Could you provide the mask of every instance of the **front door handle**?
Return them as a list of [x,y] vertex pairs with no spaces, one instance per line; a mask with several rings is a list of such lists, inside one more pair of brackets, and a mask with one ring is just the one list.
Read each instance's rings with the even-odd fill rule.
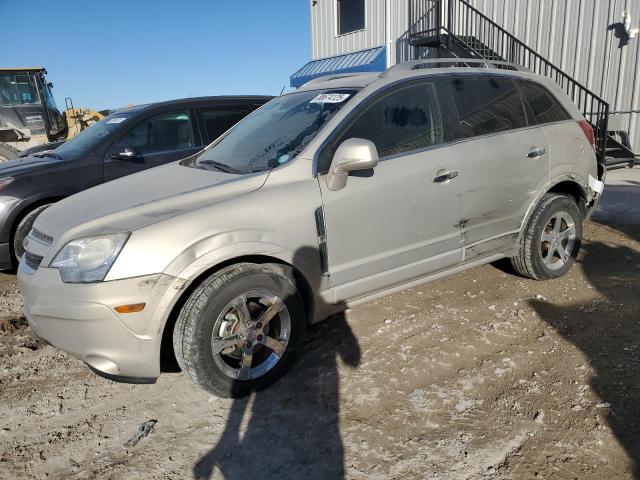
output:
[[546,149],[538,147],[532,147],[530,151],[527,154],[527,158],[529,158],[533,159],[538,158],[546,154]]
[[439,171],[437,175],[433,180],[434,183],[443,183],[448,182],[458,177],[459,173],[457,171],[451,172],[453,171]]

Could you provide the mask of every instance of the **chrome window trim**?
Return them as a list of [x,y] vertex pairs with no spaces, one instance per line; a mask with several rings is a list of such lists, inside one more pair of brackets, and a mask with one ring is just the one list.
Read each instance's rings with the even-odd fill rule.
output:
[[[320,154],[338,131],[344,127],[362,108],[366,108],[367,105],[372,99],[385,91],[404,83],[410,83],[431,78],[437,78],[457,76],[501,76],[510,78],[516,81],[519,79],[525,79],[542,86],[539,82],[513,74],[513,71],[501,71],[477,72],[442,72],[417,75],[402,78],[386,84],[379,88],[371,92],[368,96],[361,100],[359,105],[352,109],[340,122],[325,138],[313,154],[312,163],[312,174],[314,178],[327,173],[325,172],[318,172],[318,160]],[[485,138],[508,133],[526,130],[534,128],[539,128],[550,124],[538,124],[500,132],[496,132],[467,138],[462,138],[440,144],[395,155],[381,158],[380,161],[384,161],[433,149],[473,140]],[[524,100],[522,93],[520,97]]]

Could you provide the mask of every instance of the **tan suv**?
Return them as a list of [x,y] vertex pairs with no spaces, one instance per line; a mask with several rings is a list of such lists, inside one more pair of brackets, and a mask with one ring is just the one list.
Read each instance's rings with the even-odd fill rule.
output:
[[54,204],[38,218],[25,243],[19,273],[27,317],[37,335],[87,363],[97,373],[121,381],[152,382],[160,375],[161,353],[174,353],[185,375],[214,394],[238,397],[272,382],[285,370],[302,344],[306,324],[361,302],[509,256],[520,275],[540,280],[561,276],[571,268],[580,247],[582,224],[602,192],[591,127],[554,82],[496,61],[484,68],[442,68],[446,60],[405,63],[382,74],[359,74],[319,79],[265,104],[196,156],[96,187]]

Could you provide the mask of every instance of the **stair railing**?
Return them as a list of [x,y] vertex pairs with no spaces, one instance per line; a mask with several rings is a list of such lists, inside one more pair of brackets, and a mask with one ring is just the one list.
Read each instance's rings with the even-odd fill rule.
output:
[[[596,141],[596,148],[599,163],[606,165],[606,152],[608,132],[609,104],[582,84],[563,71],[482,13],[465,0],[448,0],[447,5],[447,29],[452,35],[451,42],[459,39],[464,43],[469,43],[467,39],[474,38],[489,49],[496,53],[506,61],[521,65],[535,73],[552,78],[562,87],[573,100],[593,127]],[[472,53],[479,54],[478,49],[470,45]]]

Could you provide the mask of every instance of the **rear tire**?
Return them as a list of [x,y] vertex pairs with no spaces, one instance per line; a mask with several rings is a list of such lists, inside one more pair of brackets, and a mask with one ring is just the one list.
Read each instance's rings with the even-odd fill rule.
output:
[[20,152],[16,149],[8,144],[0,143],[0,163],[14,159],[19,157]]
[[518,256],[511,258],[512,266],[520,276],[536,280],[545,280],[559,277],[565,275],[572,267],[579,252],[582,238],[582,225],[584,218],[575,200],[567,195],[549,193],[544,196],[533,214],[526,229],[521,236]]
[[303,303],[294,283],[281,266],[272,264],[258,264],[242,263],[225,268],[207,278],[193,291],[180,312],[173,331],[173,342],[176,358],[182,370],[190,380],[217,396],[239,398],[272,384],[289,368],[300,348],[303,340],[306,321]]

